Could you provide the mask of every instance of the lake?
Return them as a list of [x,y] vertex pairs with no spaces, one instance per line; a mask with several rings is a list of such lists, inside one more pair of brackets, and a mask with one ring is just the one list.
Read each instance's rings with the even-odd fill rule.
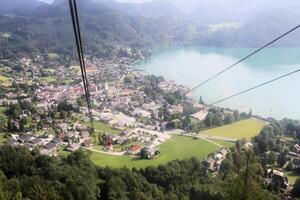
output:
[[[176,47],[172,48],[168,47],[159,49],[154,52],[151,58],[136,64],[135,68],[144,69],[147,74],[151,74],[160,75],[170,80],[174,80],[178,83],[192,88],[203,81],[255,50],[250,48],[222,48],[208,47],[194,48],[196,47],[182,48]],[[251,87],[284,74],[300,68],[300,48],[268,48],[257,54],[246,61],[238,65],[192,93],[193,97],[198,98],[201,96],[206,103],[210,103]],[[264,117],[269,116],[279,119],[286,117],[296,119],[300,119],[300,73],[298,73],[270,84],[258,89],[226,101],[218,105],[247,112],[252,109],[253,113]]]

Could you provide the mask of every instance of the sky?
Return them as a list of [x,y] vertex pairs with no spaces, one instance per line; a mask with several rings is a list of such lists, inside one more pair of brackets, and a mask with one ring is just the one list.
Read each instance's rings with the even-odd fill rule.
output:
[[[151,0],[117,0],[120,2],[127,2],[136,3],[140,3],[148,1],[153,1]],[[54,1],[52,0],[39,0],[47,3],[51,3]]]
[[[241,8],[245,7],[245,5],[254,9],[255,10],[268,9],[277,8],[281,8],[287,10],[291,8],[295,8],[295,6],[300,9],[300,1],[298,0],[114,0],[120,2],[139,3],[155,1],[169,1],[173,3],[179,7],[183,12],[188,13],[189,13],[200,6],[207,7],[207,5],[215,6],[224,8],[225,10],[227,9],[231,9],[233,5],[237,8]],[[53,2],[53,0],[38,0],[49,3]],[[92,0],[95,1],[101,1],[99,0]]]
[[[114,1],[120,2],[137,3],[149,2],[154,1],[169,1],[174,3],[175,4],[184,11],[188,13],[189,12],[196,8],[200,3],[208,0],[116,0]],[[51,3],[55,0],[38,0],[48,3]],[[97,0],[93,0],[95,1]]]

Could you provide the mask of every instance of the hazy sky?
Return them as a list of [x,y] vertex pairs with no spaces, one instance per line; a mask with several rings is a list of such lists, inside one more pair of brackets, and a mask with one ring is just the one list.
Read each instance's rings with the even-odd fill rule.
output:
[[[187,13],[191,12],[191,11],[200,6],[206,7],[209,5],[223,8],[224,10],[229,9],[229,10],[233,8],[245,8],[245,5],[247,5],[246,7],[252,8],[254,10],[258,10],[274,8],[279,8],[287,10],[291,9],[295,9],[295,7],[300,8],[300,0],[250,0],[252,1],[246,0],[114,0],[120,2],[140,3],[154,1],[169,1],[175,4],[183,11]],[[53,2],[53,0],[39,0],[49,3]],[[96,1],[102,1],[100,0],[93,0]]]
[[[204,2],[208,0],[114,0],[120,2],[138,3],[148,2],[155,1],[169,1],[174,3],[184,11],[187,12],[189,12],[196,8],[201,2]],[[55,0],[38,0],[48,3],[51,3]],[[97,0],[93,0],[95,1]]]
[[[120,2],[124,2],[139,3],[149,1],[153,1],[151,0],[117,0]],[[49,3],[53,2],[53,0],[39,0],[42,1]]]

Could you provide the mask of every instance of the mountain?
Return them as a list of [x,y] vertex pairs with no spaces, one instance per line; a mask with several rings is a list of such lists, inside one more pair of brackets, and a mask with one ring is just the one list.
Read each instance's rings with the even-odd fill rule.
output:
[[[246,22],[241,25],[234,26],[234,24],[230,25],[225,23],[212,26],[208,26],[198,37],[194,38],[195,39],[194,43],[201,45],[217,46],[238,47],[259,47],[276,38],[299,24],[300,14],[296,14],[288,11],[284,11],[275,9],[272,9],[267,11],[257,13]],[[300,29],[290,34],[273,44],[273,46],[300,46]]]
[[0,13],[6,13],[13,12],[19,14],[21,14],[25,12],[27,13],[32,11],[40,6],[46,4],[40,1],[34,0],[1,0]]
[[153,1],[141,3],[126,3],[118,2],[111,0],[97,0],[95,1],[100,2],[109,7],[117,11],[128,14],[128,15],[149,17],[153,18],[168,17],[168,18],[173,17],[179,18],[184,17],[183,13],[175,4],[170,1]]
[[254,1],[250,1],[250,3],[246,0],[226,0],[226,3],[221,3],[224,1],[220,0],[212,0],[208,1],[201,1],[197,8],[190,14],[190,17],[194,20],[199,23],[206,24],[215,24],[233,22],[242,23],[246,21],[251,17],[254,12],[254,11],[258,9],[258,2]]
[[[294,13],[290,11],[286,11],[274,9],[275,10],[270,10],[266,12],[259,12],[253,17],[243,26],[237,31],[235,35],[238,42],[247,46],[255,46],[263,44],[273,39],[286,32],[292,28],[300,24],[299,21],[300,17],[300,13]],[[275,46],[300,46],[300,40],[299,42],[300,34],[300,28],[294,32],[288,35],[284,38],[277,42],[276,42]]]
[[[277,8],[279,5],[273,5],[262,11],[252,12],[257,5],[253,3],[251,8],[245,8],[245,15],[235,22],[236,16],[224,10],[230,5],[233,7],[236,0],[228,0],[229,4],[224,7],[223,13],[221,4],[206,13],[220,13],[214,17],[215,18],[190,21],[185,16],[181,17],[170,15],[168,16],[152,13],[150,17],[146,12],[139,14],[137,7],[149,7],[157,4],[142,4],[135,7],[131,4],[117,4],[116,2],[112,5],[103,0],[100,2],[93,2],[90,0],[78,0],[78,7],[80,18],[83,41],[85,53],[90,55],[105,56],[112,56],[118,48],[129,47],[136,49],[149,48],[166,45],[197,45],[216,46],[239,47],[258,47],[288,30],[292,27],[298,25],[299,14],[294,12],[298,7],[290,8],[285,7]],[[0,59],[28,54],[53,52],[64,55],[75,55],[75,45],[72,26],[67,1],[63,0],[57,0],[52,4],[36,4],[37,7],[29,12],[21,14],[16,7],[9,12],[13,14],[0,16]],[[300,46],[299,38],[297,33],[290,35],[275,45],[283,46]],[[237,8],[233,8],[232,12],[240,12]],[[205,5],[205,1],[201,1],[200,5]],[[217,3],[220,0],[210,0]],[[131,7],[126,11],[125,6]],[[136,11],[129,12],[131,8]],[[174,12],[168,12],[177,14],[174,8]],[[162,6],[161,10],[166,9]],[[160,11],[156,13],[164,13]]]
[[252,18],[259,13],[263,12],[268,13],[271,11],[281,11],[285,12],[287,11],[290,13],[297,14],[300,8],[299,0],[273,1],[275,0],[250,0],[252,1],[244,0],[226,0],[225,4],[223,0],[200,0],[198,4],[197,8],[189,14],[189,17],[195,21],[202,24],[216,24],[233,22],[241,24],[247,23]]
[[[140,16],[138,17],[119,12],[101,3],[95,3],[88,0],[78,0],[78,7],[80,18],[82,34],[85,52],[89,54],[97,54],[101,56],[107,56],[115,49],[119,47],[146,48],[150,48],[156,45],[170,44],[174,41],[182,41],[184,37],[186,26],[184,22],[167,19],[157,19]],[[74,44],[75,45],[67,0],[63,2],[57,0],[52,5],[44,4],[34,10],[27,16],[0,16],[0,56],[3,58],[24,53],[45,52],[49,51],[64,54],[75,54]],[[9,35],[10,37],[1,37],[1,35]]]

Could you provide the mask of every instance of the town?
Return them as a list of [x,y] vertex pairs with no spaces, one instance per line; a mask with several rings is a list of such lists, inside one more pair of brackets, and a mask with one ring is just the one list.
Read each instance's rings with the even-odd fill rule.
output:
[[[4,75],[10,73],[12,78],[6,80],[5,84],[10,84],[12,88],[18,88],[5,94],[0,103],[2,107],[8,107],[6,114],[12,117],[7,121],[9,130],[16,133],[9,136],[6,143],[12,146],[24,146],[31,150],[38,148],[42,154],[51,155],[57,155],[62,151],[77,151],[80,147],[93,150],[93,146],[101,146],[101,151],[112,154],[139,155],[145,150],[147,158],[152,158],[159,154],[158,145],[171,138],[167,130],[168,120],[161,120],[164,116],[182,112],[186,103],[193,105],[202,115],[202,120],[208,112],[200,111],[201,104],[188,98],[184,103],[171,102],[178,96],[189,89],[176,84],[172,81],[165,80],[161,77],[149,76],[145,75],[138,70],[133,69],[131,65],[136,57],[143,58],[140,51],[137,55],[132,55],[130,50],[126,50],[126,56],[117,60],[105,60],[97,59],[87,60],[87,72],[90,80],[89,91],[91,96],[93,120],[98,124],[113,128],[118,134],[103,131],[91,126],[87,108],[84,97],[85,93],[81,80],[80,68],[76,66],[56,66],[57,62],[49,60],[45,61],[41,55],[34,59],[24,58],[15,63],[11,63],[5,60],[1,62],[1,71]],[[122,151],[114,151],[114,145],[123,146]],[[52,67],[44,68],[44,64]],[[172,121],[180,121],[180,118]],[[21,71],[23,75],[18,75]],[[21,104],[22,109],[18,106]]]
[[[39,56],[34,59],[25,57],[16,62],[5,60],[0,61],[0,73],[8,78],[1,80],[2,90],[0,104],[6,123],[1,126],[9,131],[2,137],[6,144],[14,147],[22,146],[32,151],[38,151],[43,155],[54,156],[67,155],[80,149],[115,156],[122,156],[149,160],[156,159],[160,156],[160,145],[171,140],[174,135],[189,137],[195,140],[206,140],[213,143],[212,139],[236,142],[235,138],[206,135],[198,135],[198,131],[233,123],[245,119],[252,119],[262,120],[269,125],[273,120],[253,116],[251,112],[245,113],[217,107],[207,107],[202,99],[196,100],[185,94],[190,89],[160,77],[144,74],[143,71],[132,67],[137,57],[143,59],[142,53],[132,54],[131,50],[126,49],[126,56],[114,60],[93,58],[86,60],[92,111],[92,120],[86,105],[85,93],[81,79],[80,67],[75,65],[63,66],[59,65],[57,61]],[[291,174],[300,169],[300,147],[295,139],[285,140],[276,137],[274,140],[283,140],[279,143],[287,148],[286,152],[269,151],[265,153],[267,170],[263,177],[268,187],[277,187],[286,193],[291,190],[288,178],[283,171],[287,171]],[[232,154],[230,148],[218,145],[222,147],[206,157],[203,162],[208,172],[215,176],[224,169],[226,161]],[[243,149],[255,148],[253,142],[244,140]],[[284,156],[283,164],[276,161]],[[273,165],[280,166],[283,170],[279,170]]]

